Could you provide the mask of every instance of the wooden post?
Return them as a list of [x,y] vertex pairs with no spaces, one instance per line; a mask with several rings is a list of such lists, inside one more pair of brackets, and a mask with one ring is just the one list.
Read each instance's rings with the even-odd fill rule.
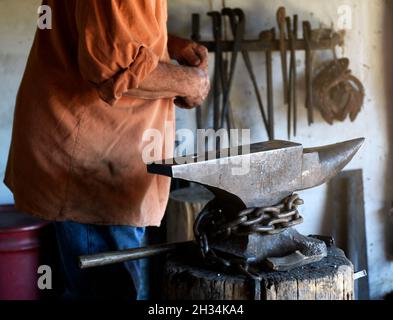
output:
[[[354,293],[353,266],[340,249],[333,247],[329,249],[328,257],[319,262],[295,269],[288,272],[261,272],[261,300],[354,300]],[[187,260],[185,256],[173,255],[168,258],[165,269],[163,292],[163,298],[169,300],[254,300],[254,283],[246,277],[219,272],[207,268],[197,261],[192,262]]]
[[167,242],[178,242],[192,240],[194,239],[193,228],[194,221],[199,213],[208,202],[214,198],[213,194],[203,187],[198,185],[192,187],[180,189],[171,192],[169,201],[166,212],[167,226]]

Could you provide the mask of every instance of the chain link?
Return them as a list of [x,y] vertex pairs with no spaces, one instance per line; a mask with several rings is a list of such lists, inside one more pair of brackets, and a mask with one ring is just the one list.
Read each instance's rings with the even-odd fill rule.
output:
[[194,232],[195,238],[199,244],[203,258],[209,262],[225,268],[237,270],[248,277],[256,281],[260,281],[260,276],[249,269],[249,263],[244,259],[235,256],[227,258],[220,256],[214,249],[209,246],[209,239],[213,234],[214,236],[229,237],[231,234],[239,236],[245,236],[256,233],[264,235],[271,235],[280,233],[287,229],[304,222],[298,211],[298,207],[304,203],[297,194],[293,194],[285,199],[279,204],[275,206],[262,208],[248,208],[239,212],[232,220],[221,220],[216,220],[217,214],[222,212],[216,208],[207,206],[199,215],[196,220],[194,226]]
[[303,219],[298,212],[298,206],[303,204],[303,199],[302,201],[296,193],[287,198],[280,204],[276,206],[263,208],[249,208],[239,212],[236,218],[223,224],[215,231],[220,234],[224,234],[227,236],[234,234],[240,236],[247,235],[255,233],[273,235],[281,232],[288,228],[302,223]]

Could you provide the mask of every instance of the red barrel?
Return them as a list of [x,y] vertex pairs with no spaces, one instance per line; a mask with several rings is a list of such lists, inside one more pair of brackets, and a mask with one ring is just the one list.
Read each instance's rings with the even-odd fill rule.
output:
[[37,272],[38,268],[42,263],[41,259],[43,252],[42,240],[49,222],[46,222],[16,211],[13,206],[0,206],[0,300],[36,300],[40,298],[41,293],[37,285],[37,281],[39,276]]

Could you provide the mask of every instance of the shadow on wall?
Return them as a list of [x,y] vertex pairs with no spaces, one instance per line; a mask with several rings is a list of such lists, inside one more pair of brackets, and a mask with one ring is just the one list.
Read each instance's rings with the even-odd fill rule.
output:
[[[393,104],[393,62],[392,58],[393,48],[393,1],[385,0],[386,9],[384,12],[384,51],[383,55],[385,70],[389,70],[385,74],[384,85],[385,83],[386,100],[390,104]],[[385,252],[387,260],[393,260],[393,167],[391,162],[388,162],[388,166],[385,170],[386,173],[385,178],[385,200],[386,206],[381,213],[381,219],[384,226]],[[393,145],[392,147],[393,128],[392,124],[393,118],[393,109],[391,105],[387,107],[387,113],[386,117],[388,132],[388,145],[386,146],[389,160],[390,158],[393,163]]]

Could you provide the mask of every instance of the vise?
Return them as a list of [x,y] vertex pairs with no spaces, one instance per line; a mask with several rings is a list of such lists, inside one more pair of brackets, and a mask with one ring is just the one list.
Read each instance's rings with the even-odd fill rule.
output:
[[[200,155],[182,157],[149,164],[147,168],[149,173],[164,175],[200,184],[210,190],[216,196],[200,213],[194,225],[194,234],[203,258],[206,263],[230,268],[234,267],[250,275],[256,274],[259,266],[265,265],[274,270],[283,271],[320,260],[327,255],[326,242],[314,237],[305,237],[292,228],[303,221],[297,207],[304,203],[295,192],[318,186],[328,181],[344,168],[352,159],[365,140],[361,138],[328,146],[306,149],[300,144],[284,141],[272,141],[221,150]],[[195,246],[195,241],[175,244],[167,244],[80,257],[80,267],[85,268],[147,257],[191,245]]]

